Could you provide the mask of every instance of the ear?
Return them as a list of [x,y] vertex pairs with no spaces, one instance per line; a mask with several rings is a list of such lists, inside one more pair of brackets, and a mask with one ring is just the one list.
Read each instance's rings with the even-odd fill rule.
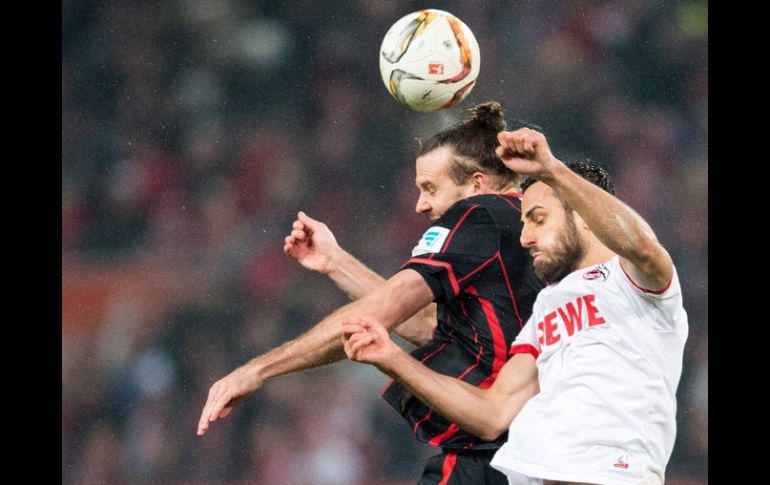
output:
[[490,181],[488,176],[482,172],[478,171],[473,173],[471,177],[473,184],[474,194],[484,194],[489,193],[490,187]]
[[575,224],[575,228],[576,227],[581,230],[592,232],[592,231],[589,226],[584,220],[577,212],[573,210],[572,213],[573,220]]

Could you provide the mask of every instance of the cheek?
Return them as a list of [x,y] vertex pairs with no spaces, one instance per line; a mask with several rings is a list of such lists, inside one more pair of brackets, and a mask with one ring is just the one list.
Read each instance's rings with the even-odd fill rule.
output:
[[538,236],[538,246],[544,249],[553,250],[556,246],[556,241],[552,233],[545,231],[540,231],[540,233]]

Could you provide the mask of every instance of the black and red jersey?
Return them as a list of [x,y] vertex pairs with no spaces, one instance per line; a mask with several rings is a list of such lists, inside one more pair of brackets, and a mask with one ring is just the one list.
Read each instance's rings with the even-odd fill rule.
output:
[[[411,355],[436,372],[455,377],[481,388],[490,386],[507,360],[509,348],[530,315],[536,295],[544,285],[534,274],[530,254],[520,245],[521,219],[520,194],[485,194],[458,201],[426,231],[413,252],[412,258],[401,268],[417,270],[432,289],[438,308],[438,324],[432,339],[423,346],[413,351]],[[405,417],[419,440],[444,448],[455,449],[498,449],[505,442],[507,433],[492,442],[485,441],[461,430],[454,424],[427,407],[397,382],[391,382],[383,392],[383,397]]]

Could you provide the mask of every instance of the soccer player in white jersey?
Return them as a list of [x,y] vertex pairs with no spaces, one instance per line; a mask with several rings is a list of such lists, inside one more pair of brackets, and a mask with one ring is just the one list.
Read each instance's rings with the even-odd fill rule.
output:
[[377,320],[366,316],[350,318],[342,329],[346,353],[353,360],[370,363],[401,382],[423,402],[475,435],[490,440],[509,430],[508,441],[495,455],[491,465],[507,475],[511,484],[662,484],[675,439],[676,393],[688,329],[677,273],[670,257],[646,222],[634,211],[612,195],[612,188],[603,171],[590,163],[564,164],[554,157],[543,134],[526,128],[511,132],[500,132],[498,154],[509,168],[533,178],[523,191],[521,244],[530,250],[536,271],[549,285],[538,294],[532,315],[510,349],[511,356],[493,384],[486,389],[476,388],[456,379],[430,371],[395,345]]

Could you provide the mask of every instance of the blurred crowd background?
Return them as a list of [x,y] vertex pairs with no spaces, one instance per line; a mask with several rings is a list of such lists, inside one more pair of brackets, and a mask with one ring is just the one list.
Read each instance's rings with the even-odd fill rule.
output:
[[[379,396],[388,379],[369,367],[347,362],[273,380],[202,438],[195,428],[210,385],[254,356],[300,334],[348,299],[327,278],[304,270],[281,251],[298,209],[328,224],[342,246],[388,278],[404,263],[429,221],[413,212],[418,193],[412,178],[416,142],[461,119],[462,109],[492,99],[503,102],[509,122],[518,118],[544,128],[555,154],[564,160],[588,157],[603,163],[614,176],[619,196],[647,218],[673,256],[681,278],[691,328],[679,391],[678,438],[667,472],[668,484],[700,485],[708,481],[708,237],[707,233],[708,13],[707,1],[444,1],[431,3],[388,0],[286,1],[206,0],[122,1],[62,0],[62,484],[400,485],[417,482],[426,458],[438,451],[415,441],[408,426]],[[467,23],[479,41],[482,59],[479,81],[465,102],[445,112],[421,114],[398,104],[385,90],[378,69],[378,47],[389,26],[406,13],[430,6],[450,11]]]

